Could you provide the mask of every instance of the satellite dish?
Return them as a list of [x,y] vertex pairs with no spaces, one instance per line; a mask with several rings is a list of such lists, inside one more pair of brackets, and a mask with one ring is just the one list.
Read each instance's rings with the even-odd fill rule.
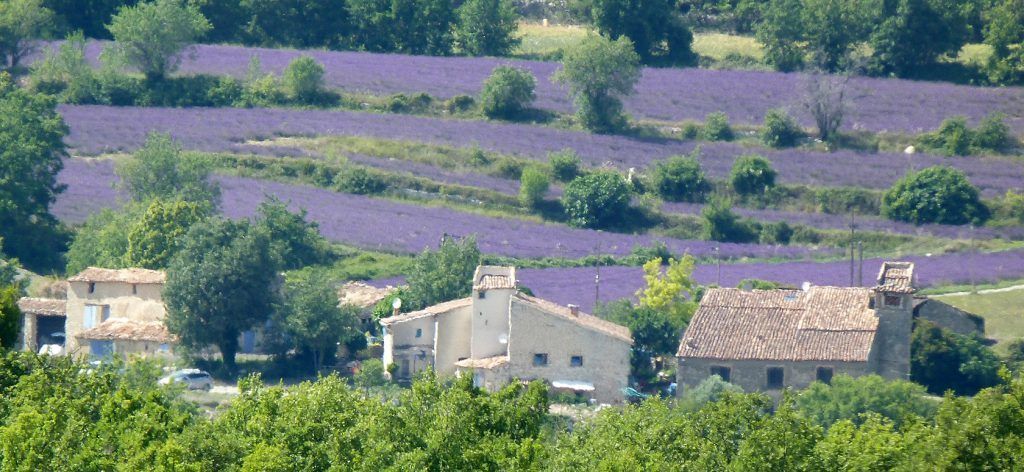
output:
[[508,335],[504,333],[503,333],[499,335],[498,340],[500,344],[507,344],[508,342]]
[[400,298],[396,297],[392,302],[392,306],[394,310],[399,310],[402,305],[402,301]]
[[808,291],[811,286],[811,284],[809,281],[805,281],[802,285],[802,290],[804,291]]

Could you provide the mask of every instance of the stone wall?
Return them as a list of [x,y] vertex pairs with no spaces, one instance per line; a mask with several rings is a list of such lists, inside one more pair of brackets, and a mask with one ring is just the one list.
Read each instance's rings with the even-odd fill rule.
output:
[[69,284],[67,295],[67,316],[65,328],[66,338],[66,352],[78,355],[88,354],[87,347],[80,346],[77,335],[85,330],[83,317],[86,305],[101,305],[109,307],[109,317],[119,317],[148,322],[156,321],[163,322],[166,312],[161,295],[163,284],[135,284],[115,282],[97,282],[92,284],[85,282],[73,282]]
[[885,306],[885,293],[877,293],[875,299],[875,311],[878,318],[878,326],[871,352],[873,361],[877,363],[877,373],[885,378],[897,380],[909,380],[910,366],[910,342],[912,327],[912,297],[908,294],[899,294],[900,306]]
[[[601,403],[620,403],[624,400],[621,389],[627,386],[630,369],[630,355],[631,345],[625,341],[538,309],[534,306],[513,300],[511,304],[511,328],[508,347],[510,360],[508,376],[525,380],[542,379],[549,381],[561,380],[592,383],[595,389],[590,395]],[[548,364],[541,366],[534,366],[534,354],[547,354]],[[582,356],[582,366],[571,366],[571,356]]]
[[939,326],[964,335],[969,335],[973,334],[984,335],[985,326],[984,319],[979,316],[971,314],[938,300],[928,299],[918,303],[914,310],[914,317],[927,320]]
[[816,380],[818,367],[832,367],[833,375],[846,374],[854,377],[873,373],[869,362],[839,362],[793,361],[725,360],[680,358],[677,373],[678,390],[676,395],[696,386],[711,375],[711,368],[718,366],[730,368],[730,377],[729,382],[739,386],[748,392],[758,391],[763,392],[781,391],[781,389],[768,389],[767,371],[768,367],[783,367],[783,386],[802,390]]

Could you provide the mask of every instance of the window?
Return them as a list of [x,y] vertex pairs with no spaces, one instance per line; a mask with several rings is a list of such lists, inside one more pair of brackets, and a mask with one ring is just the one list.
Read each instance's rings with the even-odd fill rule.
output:
[[581,356],[575,355],[577,356],[571,356],[570,365],[572,367],[582,367],[583,365],[583,357]]
[[885,295],[884,300],[885,306],[890,307],[901,307],[901,297],[896,295]]
[[159,345],[158,353],[159,352],[164,353],[169,352],[169,344],[165,343],[163,343]]
[[784,387],[784,368],[780,367],[769,367],[766,369],[767,373],[767,388],[772,389],[778,389]]
[[548,363],[548,353],[534,353],[533,364],[535,366],[546,366]]
[[485,299],[486,297],[486,292],[484,291],[479,291],[478,294],[478,298],[481,299]]
[[100,358],[109,356],[114,353],[114,346],[112,341],[91,340],[90,343],[90,352],[91,356]]
[[95,292],[95,283],[90,282],[88,286],[88,294],[89,292],[91,294]]
[[137,286],[136,284],[132,284],[132,293],[133,295],[137,294]]
[[817,367],[816,376],[816,380],[826,384],[830,384],[833,376],[834,372],[832,367]]
[[729,382],[730,380],[731,369],[729,367],[721,366],[712,366],[710,369],[710,375],[716,375],[720,377],[724,381]]
[[421,338],[422,336],[422,329],[418,328],[416,330],[415,337],[417,338]]

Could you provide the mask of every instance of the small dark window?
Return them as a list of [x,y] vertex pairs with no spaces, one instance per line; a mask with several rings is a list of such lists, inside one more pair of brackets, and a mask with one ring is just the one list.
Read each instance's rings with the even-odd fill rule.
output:
[[780,367],[767,367],[767,388],[772,389],[778,389],[783,387],[784,383],[784,368]]
[[731,370],[729,367],[721,366],[712,366],[710,369],[710,375],[716,375],[720,377],[723,381],[728,382],[730,381]]
[[901,297],[894,295],[886,295],[884,300],[885,306],[890,307],[897,307],[901,306]]
[[571,356],[570,365],[572,367],[579,367],[583,366],[583,357],[581,356]]
[[416,330],[415,337],[418,338],[422,337],[422,329],[417,328],[419,329]]
[[816,380],[826,384],[830,384],[833,376],[834,372],[832,367],[818,367],[816,371]]
[[548,353],[534,353],[533,364],[535,366],[546,366],[548,363]]
[[89,292],[91,294],[95,292],[95,283],[90,282],[88,286],[88,294]]
[[136,284],[132,284],[132,293],[133,295],[137,294],[137,286]]
[[481,299],[485,299],[486,297],[486,292],[484,291],[479,291],[478,294],[478,298]]

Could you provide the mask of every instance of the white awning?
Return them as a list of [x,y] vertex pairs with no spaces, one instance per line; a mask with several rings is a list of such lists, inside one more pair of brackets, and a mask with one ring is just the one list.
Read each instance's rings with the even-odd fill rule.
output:
[[551,382],[552,388],[559,388],[568,389],[576,391],[595,391],[595,388],[592,383],[580,381],[556,380]]

